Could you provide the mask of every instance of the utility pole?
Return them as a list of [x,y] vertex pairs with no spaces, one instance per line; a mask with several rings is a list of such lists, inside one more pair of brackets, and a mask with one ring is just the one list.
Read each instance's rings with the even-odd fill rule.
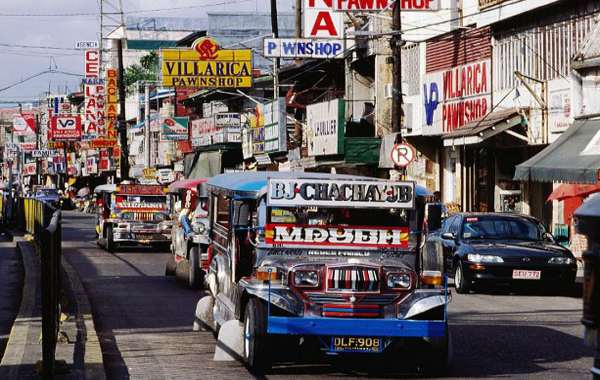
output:
[[144,84],[145,88],[144,89],[145,116],[144,133],[144,146],[145,160],[146,168],[151,168],[151,156],[150,147],[151,143],[150,122],[150,83],[146,82]]
[[401,133],[403,112],[402,77],[402,36],[401,31],[402,27],[401,20],[401,2],[396,1],[393,7],[393,24],[392,28],[394,33],[391,40],[391,44],[393,59],[393,72],[392,95],[392,132],[398,132],[398,136],[397,141],[400,142],[402,138]]
[[296,38],[302,38],[303,31],[302,30],[302,0],[295,0],[295,20],[296,34]]
[[[277,5],[276,0],[271,0],[270,5],[271,3],[271,19],[273,38],[279,38],[278,23],[278,16]],[[280,64],[280,59],[275,57],[274,62],[274,70],[273,74],[274,92],[274,99],[276,102],[279,98],[279,77],[278,79]]]
[[119,104],[118,127],[121,149],[120,169],[121,175],[121,180],[129,180],[129,164],[128,159],[129,153],[127,136],[126,113],[126,99],[124,77],[123,48],[123,39],[117,39],[118,53],[118,82]]
[[[40,150],[40,117],[39,113],[36,113],[35,117],[36,139],[36,149]],[[35,158],[36,162],[36,181],[38,185],[41,185],[41,169],[40,160],[39,158]]]

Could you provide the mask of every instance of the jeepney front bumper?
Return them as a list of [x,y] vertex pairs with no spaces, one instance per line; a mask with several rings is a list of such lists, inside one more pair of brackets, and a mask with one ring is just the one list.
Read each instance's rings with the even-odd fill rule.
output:
[[171,226],[168,225],[154,224],[118,223],[114,229],[114,242],[119,243],[145,244],[162,243],[171,243]]

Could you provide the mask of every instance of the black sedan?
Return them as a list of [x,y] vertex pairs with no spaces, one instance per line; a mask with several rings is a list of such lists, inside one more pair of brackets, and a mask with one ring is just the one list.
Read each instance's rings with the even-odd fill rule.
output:
[[577,270],[576,259],[569,250],[559,245],[537,220],[531,217],[518,215],[489,213],[466,213],[455,215],[445,220],[441,229],[430,234],[427,238],[424,255],[424,265],[436,265],[454,279],[457,293],[468,293],[476,283],[493,285],[542,284],[548,287],[559,288],[564,290],[571,289],[574,284]]

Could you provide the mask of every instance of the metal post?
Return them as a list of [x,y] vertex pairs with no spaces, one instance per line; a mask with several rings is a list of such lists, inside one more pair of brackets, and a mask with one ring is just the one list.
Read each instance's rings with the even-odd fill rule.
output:
[[[273,38],[279,38],[278,23],[278,17],[277,4],[276,0],[271,0],[271,19]],[[277,101],[279,97],[279,77],[278,79],[280,64],[280,59],[275,57],[274,62],[274,70],[273,74],[274,92],[274,100]]]
[[128,159],[129,153],[127,137],[126,112],[126,95],[125,91],[124,74],[123,51],[123,43],[121,39],[117,39],[118,49],[118,87],[120,111],[118,117],[118,129],[120,138],[121,152],[121,164],[120,168],[121,180],[125,180],[129,179],[129,164]]
[[295,17],[296,37],[298,38],[302,38],[302,0],[295,0]]
[[146,168],[150,168],[151,166],[150,137],[151,139],[150,126],[150,83],[144,83],[145,87],[144,91],[145,97],[144,101],[145,105],[145,113],[144,136],[144,144],[145,160]]
[[[392,108],[392,132],[401,133],[403,111],[402,106],[403,99],[402,90],[402,37],[401,32],[402,28],[401,19],[401,2],[396,2],[393,7],[393,25],[392,27],[394,34],[391,40],[393,59]],[[401,141],[401,134],[398,139]]]

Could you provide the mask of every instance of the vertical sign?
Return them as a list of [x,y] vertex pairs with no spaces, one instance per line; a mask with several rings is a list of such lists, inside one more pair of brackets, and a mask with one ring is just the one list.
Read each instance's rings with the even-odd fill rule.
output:
[[98,49],[85,50],[84,68],[85,78],[98,78],[100,69],[100,57]]

